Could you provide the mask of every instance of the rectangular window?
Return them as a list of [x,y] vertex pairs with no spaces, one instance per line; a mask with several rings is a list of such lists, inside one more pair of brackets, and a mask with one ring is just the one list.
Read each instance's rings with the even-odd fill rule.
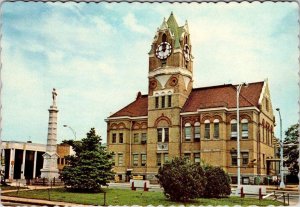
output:
[[138,161],[139,155],[137,154],[133,154],[133,166],[138,166],[138,162],[139,160]]
[[168,95],[168,107],[171,107],[172,103],[172,96],[170,95]]
[[141,166],[146,166],[147,155],[146,154],[142,154],[141,157]]
[[210,123],[205,123],[205,133],[204,137],[208,139],[210,139]]
[[141,142],[142,144],[146,144],[147,140],[147,133],[142,133],[141,136]]
[[158,138],[158,142],[162,142],[162,134],[163,128],[158,128],[157,131]]
[[194,153],[194,163],[200,163],[200,153]]
[[184,153],[184,158],[190,161],[191,155],[190,153]]
[[165,108],[165,96],[162,96],[161,99],[161,107],[164,108]]
[[237,123],[232,123],[231,126],[231,139],[236,139],[237,137]]
[[123,143],[123,133],[119,133],[119,143]]
[[219,138],[219,123],[214,123],[214,138]]
[[168,162],[168,153],[163,154],[164,156],[164,163]]
[[133,135],[134,139],[134,143],[139,143],[139,134],[138,133],[134,133],[134,137]]
[[249,153],[247,152],[241,152],[242,161],[242,165],[248,165],[249,161]]
[[164,142],[169,142],[169,128],[164,128],[165,135],[164,140]]
[[161,166],[161,154],[159,152],[157,155],[157,166]]
[[64,165],[65,164],[64,161],[66,160],[63,158],[61,158],[61,163],[59,164]]
[[168,142],[169,140],[169,128],[158,128],[157,131],[158,142]]
[[111,159],[112,159],[113,164],[115,167],[115,154],[113,154]]
[[199,142],[200,140],[200,126],[195,126],[194,130],[195,128],[194,135],[195,133],[194,141]]
[[233,153],[231,153],[231,165],[233,166],[237,166],[237,153],[235,152]]
[[155,108],[159,108],[159,97],[155,97]]
[[123,164],[123,154],[118,154],[118,166],[122,166]]
[[248,123],[242,123],[242,137],[243,139],[247,139],[248,137]]
[[114,132],[112,135],[112,143],[116,143],[116,134]]
[[60,158],[57,158],[57,164],[60,164]]
[[191,126],[186,126],[185,129],[185,139],[188,141],[192,140],[191,139]]

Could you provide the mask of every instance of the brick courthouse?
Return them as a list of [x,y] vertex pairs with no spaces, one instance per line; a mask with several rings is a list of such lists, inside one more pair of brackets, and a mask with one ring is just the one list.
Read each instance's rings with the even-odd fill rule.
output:
[[[109,151],[113,151],[115,164],[114,170],[121,180],[128,180],[129,175],[140,175],[147,179],[154,180],[159,167],[174,157],[183,156],[195,163],[201,160],[213,165],[222,167],[232,178],[233,182],[236,182],[237,172],[237,147],[236,86],[231,84],[197,88],[193,88],[193,59],[188,24],[179,27],[172,12],[170,17],[162,23],[155,35],[149,54],[148,95],[138,94],[135,100],[131,103],[107,118],[107,142]],[[253,182],[255,176],[263,177],[274,174],[274,164],[270,161],[275,158],[274,127],[275,120],[273,112],[267,80],[260,82],[251,83],[246,87],[242,87],[240,95],[240,117],[241,173],[242,183]]]

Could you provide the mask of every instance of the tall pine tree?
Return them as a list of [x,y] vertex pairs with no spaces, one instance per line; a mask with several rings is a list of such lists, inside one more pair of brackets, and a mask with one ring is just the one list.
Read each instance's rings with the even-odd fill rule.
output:
[[64,181],[65,187],[73,191],[86,192],[97,192],[101,191],[101,186],[106,186],[110,179],[113,179],[114,174],[112,171],[113,164],[112,157],[113,154],[106,151],[105,147],[101,146],[101,137],[97,135],[94,128],[93,128],[87,133],[87,137],[79,141],[69,140],[64,142],[72,146],[73,150],[75,151],[75,155],[68,156],[66,159],[68,165],[64,167],[62,171],[61,176],[62,181]]

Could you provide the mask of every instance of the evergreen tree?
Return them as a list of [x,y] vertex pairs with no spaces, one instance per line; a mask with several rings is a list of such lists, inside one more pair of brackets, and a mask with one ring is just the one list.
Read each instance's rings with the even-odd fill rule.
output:
[[299,157],[299,151],[298,147],[299,141],[299,131],[298,133],[299,124],[295,124],[288,128],[289,129],[285,132],[285,136],[286,136],[284,141],[283,156],[286,158],[285,165],[289,167],[290,174],[293,175],[297,175],[299,171],[298,159]]
[[101,185],[105,187],[111,178],[112,180],[114,174],[112,171],[113,164],[112,157],[113,154],[106,151],[105,147],[101,146],[101,137],[97,135],[94,128],[93,128],[87,133],[87,137],[79,141],[69,140],[63,142],[68,144],[72,147],[76,154],[66,157],[67,165],[63,169],[61,174],[61,178],[65,185],[65,187],[73,191],[86,192],[99,192],[101,189]]

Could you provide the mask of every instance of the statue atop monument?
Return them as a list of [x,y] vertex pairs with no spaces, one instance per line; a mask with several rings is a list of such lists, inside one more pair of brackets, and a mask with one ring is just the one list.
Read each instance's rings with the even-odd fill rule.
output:
[[55,88],[53,88],[52,95],[53,102],[53,106],[56,106],[56,99],[57,93]]

